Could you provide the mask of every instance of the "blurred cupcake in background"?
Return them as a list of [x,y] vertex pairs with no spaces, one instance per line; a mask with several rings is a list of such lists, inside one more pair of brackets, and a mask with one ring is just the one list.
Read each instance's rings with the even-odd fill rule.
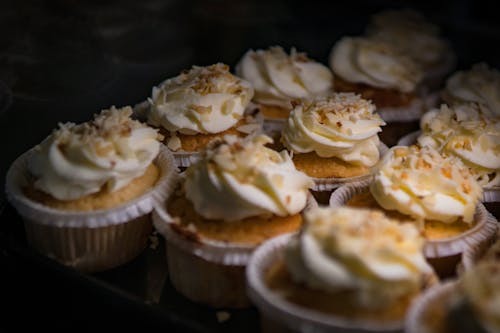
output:
[[171,154],[160,145],[158,131],[130,118],[133,110],[129,107],[118,109],[113,107],[94,116],[94,120],[77,125],[73,123],[62,124],[39,145],[19,157],[12,165],[8,172],[6,190],[9,200],[24,220],[28,242],[40,252],[64,264],[83,271],[100,271],[112,268],[130,261],[144,249],[152,229],[150,213],[157,201],[166,200],[177,171]]
[[405,315],[411,303],[418,298],[422,291],[439,280],[423,255],[424,239],[412,223],[403,224],[389,218],[380,211],[347,207],[310,209],[304,213],[304,224],[300,233],[275,238],[263,244],[252,256],[247,271],[249,295],[259,310],[265,331],[306,331],[296,327],[307,327],[312,331],[324,332],[329,331],[384,332],[401,331]]
[[327,97],[317,97],[313,99],[306,99],[296,103],[286,123],[281,135],[281,141],[290,153],[296,167],[313,178],[316,184],[315,190],[328,191],[346,182],[357,180],[370,175],[372,167],[378,162],[381,152],[385,147],[378,138],[378,134],[385,123],[375,111],[375,106],[370,102],[353,93],[335,93]]
[[426,107],[425,102],[420,93],[419,87],[424,76],[422,69],[413,59],[390,43],[386,41],[365,37],[344,37],[336,42],[331,51],[329,59],[329,64],[335,75],[335,91],[340,92],[354,92],[360,94],[363,98],[371,100],[376,106],[379,114],[386,121],[411,121],[419,118]]
[[439,109],[434,109],[426,113],[420,121],[421,133],[416,140],[420,146],[430,146],[443,154],[458,157],[469,169],[475,179],[485,190],[485,201],[499,200],[500,190],[500,118],[493,116],[490,111],[479,104],[471,103],[467,104],[458,104],[451,107],[443,104]]
[[308,98],[316,96],[329,94],[333,87],[333,76],[329,68],[307,57],[305,53],[297,52],[293,47],[289,55],[278,45],[265,50],[248,50],[236,66],[236,74],[251,83],[255,90],[254,101],[262,112],[264,119],[268,122],[276,121],[272,130],[281,125],[288,116],[292,108],[291,101],[297,99]]
[[412,9],[406,9],[398,10],[392,9],[380,12],[372,16],[366,30],[366,34],[371,39],[384,41],[390,44],[415,61],[418,65],[424,71],[423,84],[428,90],[434,91],[440,88],[445,78],[454,68],[456,64],[456,56],[452,49],[450,44],[442,35],[439,27],[429,21],[419,12]]
[[220,63],[204,67],[193,66],[190,70],[183,72],[178,76],[165,81],[153,89],[146,115],[148,124],[158,128],[165,138],[164,143],[173,152],[179,166],[185,167],[197,160],[200,151],[204,150],[209,143],[214,140],[228,134],[239,136],[246,136],[261,129],[261,123],[258,116],[247,113],[247,108],[253,96],[254,91],[250,83],[231,74],[227,65]]
[[485,63],[474,64],[470,70],[457,71],[447,79],[446,84],[441,93],[441,97],[448,105],[453,106],[457,104],[468,103],[472,102],[480,105],[482,109],[486,108],[495,116],[500,117],[500,71],[490,67]]

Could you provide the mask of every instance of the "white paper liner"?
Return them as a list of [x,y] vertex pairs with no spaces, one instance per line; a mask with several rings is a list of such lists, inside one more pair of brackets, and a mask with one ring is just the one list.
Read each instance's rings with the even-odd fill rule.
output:
[[29,158],[33,153],[33,148],[16,159],[8,170],[6,180],[6,188],[7,198],[17,211],[22,217],[39,223],[56,227],[87,228],[98,228],[123,223],[151,212],[156,204],[160,202],[164,202],[167,198],[177,177],[177,170],[171,153],[166,148],[162,147],[159,154],[155,160],[155,164],[160,167],[162,175],[157,181],[155,186],[139,197],[114,208],[83,212],[69,211],[63,211],[43,205],[30,199],[24,195],[23,190],[29,180],[30,176],[28,169]]
[[[482,203],[478,203],[476,210],[475,220],[477,221],[476,225],[458,236],[436,240],[427,240],[424,249],[424,255],[428,258],[438,258],[461,254],[464,251],[469,247],[482,244],[490,239],[495,235],[497,228],[497,221],[488,217],[492,214],[489,214]],[[337,207],[342,206],[355,195],[369,191],[369,187],[370,181],[363,181],[361,182],[342,186],[332,193],[329,203],[330,207]]]
[[409,146],[413,145],[417,143],[417,138],[420,136],[421,132],[422,131],[418,130],[407,134],[399,139],[397,143],[398,146]]
[[[157,206],[153,212],[152,216],[154,225],[157,231],[164,236],[167,241],[177,246],[187,252],[211,262],[225,265],[240,266],[245,266],[252,252],[258,246],[251,244],[246,244],[230,243],[207,239],[203,239],[199,241],[195,241],[187,239],[174,230],[170,225],[175,222],[175,218],[170,215],[166,209],[166,203]],[[309,195],[307,204],[304,210],[317,207],[317,203],[312,195]]]
[[384,121],[389,122],[409,122],[414,121],[419,119],[423,113],[426,106],[425,100],[420,97],[416,97],[409,105],[402,107],[393,107],[377,108],[376,112],[377,112]]
[[282,327],[283,331],[292,332],[313,332],[317,333],[330,332],[337,332],[341,333],[346,332],[402,332],[403,320],[384,323],[373,321],[367,321],[351,320],[333,315],[326,314],[289,302],[281,295],[270,289],[265,282],[265,275],[267,270],[272,264],[278,260],[282,260],[284,255],[283,251],[285,246],[296,233],[279,236],[267,241],[257,248],[251,257],[246,270],[247,288],[248,295],[263,317],[269,318],[278,325]]
[[424,318],[428,318],[433,316],[426,315],[431,304],[437,300],[446,302],[455,291],[458,285],[455,279],[454,281],[448,281],[442,284],[439,284],[426,290],[411,306],[407,314],[404,326],[406,333],[441,333],[434,330],[435,323],[425,323]]
[[[317,192],[330,191],[335,189],[343,185],[350,183],[356,183],[361,181],[370,180],[373,176],[374,166],[368,174],[353,177],[339,178],[331,177],[333,178],[319,178],[311,177],[315,184],[312,190]],[[379,150],[380,158],[390,149],[382,142],[380,142],[379,146]]]
[[[458,273],[461,274],[466,271],[471,269],[480,259],[484,255],[488,249],[495,241],[500,240],[500,230],[497,230],[496,237],[492,237],[488,242],[479,246],[471,246],[466,249],[462,254],[462,256],[459,269],[458,268]],[[498,226],[498,222],[492,214],[488,213],[488,218],[493,220]]]

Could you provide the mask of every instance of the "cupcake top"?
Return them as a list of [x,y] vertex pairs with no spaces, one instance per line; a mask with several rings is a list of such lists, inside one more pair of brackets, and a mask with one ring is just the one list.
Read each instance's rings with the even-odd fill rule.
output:
[[379,141],[377,133],[381,131],[381,126],[385,124],[378,114],[374,113],[376,107],[370,102],[353,93],[337,93],[330,96],[304,100],[300,103],[296,104],[289,117],[282,132],[282,142],[289,150],[298,153],[316,152],[320,157],[336,157],[350,163],[371,167],[378,161],[379,157],[378,145]]
[[418,64],[424,68],[428,68],[439,63],[451,53],[450,45],[440,36],[440,32],[438,27],[426,20],[422,14],[414,10],[407,9],[401,10],[386,10],[376,14],[372,17],[367,29],[367,34],[370,38],[387,42],[399,49],[402,53],[406,54],[410,57]]
[[389,218],[380,211],[356,208],[340,207],[338,208],[318,208],[304,213],[304,226],[302,231],[288,246],[285,256],[287,267],[294,281],[304,284],[311,288],[327,292],[354,291],[355,297],[353,301],[363,307],[383,307],[396,299],[419,291],[428,277],[433,275],[433,271],[426,261],[422,253],[424,240],[412,223],[400,223]]
[[28,164],[29,170],[35,177],[34,187],[60,200],[73,200],[99,191],[104,188],[111,192],[122,188],[135,178],[142,176],[159,152],[160,147],[159,138],[157,131],[131,118],[132,110],[129,106],[117,110],[114,106],[108,110],[104,110],[91,121],[77,125],[73,123],[60,124],[58,128],[40,144],[36,146],[33,154]]
[[475,102],[487,108],[496,115],[500,115],[500,71],[489,67],[484,63],[473,65],[470,70],[464,71],[459,71],[454,74],[446,81],[446,85],[442,94],[443,99],[450,105],[466,102]]
[[482,261],[476,265],[473,269],[466,271],[459,284],[461,290],[464,294],[465,299],[471,307],[473,311],[474,317],[478,319],[479,324],[488,332],[500,332],[500,262],[496,261]]
[[332,89],[333,83],[333,76],[330,70],[325,66],[308,58],[305,53],[298,53],[293,47],[289,56],[281,47],[276,46],[265,50],[249,50],[242,58],[236,67],[236,74],[251,82],[255,90],[255,100],[260,103],[288,107],[291,99],[311,97],[317,95],[327,94]]
[[417,86],[423,77],[423,73],[419,66],[407,55],[402,53],[391,44],[384,41],[363,37],[344,37],[335,44],[330,55],[330,66],[335,74],[349,82],[366,84],[374,87],[395,90],[407,93],[415,91]]
[[420,125],[422,133],[417,139],[419,144],[423,146],[431,146],[444,154],[458,157],[469,167],[476,180],[484,187],[491,187],[500,185],[500,118],[490,117],[489,112],[483,112],[480,106],[472,104],[462,104],[451,107],[444,105],[439,109],[434,109],[426,113],[421,119]]
[[172,133],[195,134],[219,133],[232,127],[243,117],[244,111],[254,94],[251,84],[231,74],[227,65],[220,63],[205,67],[193,66],[191,70],[183,72],[178,76],[165,81],[158,87],[153,88],[152,97],[148,100],[151,106],[148,115],[148,123],[154,126],[161,127]]
[[312,180],[302,172],[296,170],[294,165],[286,150],[279,153],[266,147],[265,144],[271,143],[272,139],[264,135],[260,135],[243,139],[238,139],[233,136],[225,136],[224,141],[215,144],[205,152],[200,161],[187,169],[185,187],[187,198],[192,202],[197,213],[207,219],[238,220],[253,216],[274,214],[280,216],[285,216],[295,214],[303,210],[306,205],[309,189],[313,184]]
[[379,205],[388,210],[395,210],[412,217],[417,220],[434,220],[446,223],[451,223],[461,218],[465,223],[472,223],[477,204],[482,194],[482,189],[472,176],[467,168],[459,159],[452,157],[444,157],[431,147],[405,146],[397,146],[391,148],[384,156],[379,163],[373,181],[370,186],[370,191]]

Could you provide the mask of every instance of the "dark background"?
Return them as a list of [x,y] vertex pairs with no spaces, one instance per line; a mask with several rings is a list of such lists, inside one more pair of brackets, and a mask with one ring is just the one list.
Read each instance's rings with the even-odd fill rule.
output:
[[[250,48],[266,48],[272,45],[281,45],[287,50],[293,46],[308,53],[310,57],[324,63],[334,42],[342,36],[361,34],[371,14],[386,8],[412,7],[420,10],[432,21],[440,26],[458,55],[458,68],[469,68],[473,63],[484,61],[500,69],[500,26],[494,1],[311,1],[176,1],[172,0],[122,1],[20,1],[12,0],[0,2],[0,143],[1,147],[0,186],[3,190],[5,172],[14,158],[43,139],[59,122],[88,120],[95,113],[112,105],[123,106],[140,102],[149,96],[152,86],[194,64],[201,66],[223,61],[233,67],[244,52]],[[97,331],[104,327],[119,329],[149,329],[176,330],[170,323],[176,318],[165,318],[131,302],[118,300],[106,290],[97,289],[50,268],[42,259],[33,259],[14,235],[22,235],[22,228],[13,214],[3,213],[0,217],[1,244],[0,263],[0,330],[20,331],[32,326],[39,329]]]

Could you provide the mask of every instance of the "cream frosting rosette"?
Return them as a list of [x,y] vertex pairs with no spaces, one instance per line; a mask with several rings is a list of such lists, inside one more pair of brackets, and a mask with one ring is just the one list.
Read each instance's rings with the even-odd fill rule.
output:
[[306,205],[309,193],[308,189],[313,186],[312,180],[306,175],[296,169],[286,150],[279,153],[264,146],[273,141],[265,134],[240,140],[230,136],[226,136],[225,141],[206,151],[201,160],[187,169],[185,187],[187,198],[192,202],[197,213],[208,219],[233,220],[239,220],[253,216],[273,214],[280,216],[285,216],[299,213]]
[[147,167],[151,164],[158,154],[160,149],[159,136],[156,130],[130,118],[133,110],[129,107],[118,109],[112,107],[108,110],[103,110],[100,114],[96,115],[93,121],[80,124],[69,123],[63,124],[35,148],[28,165],[30,171],[35,178],[34,187],[60,200],[71,200],[80,198],[92,193],[98,192],[105,186],[110,193],[123,187],[134,179],[143,175]]
[[[425,19],[421,13],[410,9],[402,10],[388,10],[375,14],[367,28],[367,34],[370,38],[383,41],[389,43],[411,58],[424,69],[430,69],[454,58],[449,43],[440,36],[439,28]],[[443,64],[447,67],[444,69],[448,71],[452,68],[447,64]]]
[[302,153],[315,152],[318,156],[327,158],[335,157],[351,164],[362,165],[371,168],[379,159],[379,139],[377,134],[385,123],[375,112],[375,107],[370,101],[362,99],[359,95],[351,93],[337,93],[327,97],[322,97],[310,100],[305,100],[295,106],[290,115],[282,132],[281,140],[286,148],[295,153]]
[[304,213],[304,230],[291,241],[287,247],[285,260],[293,280],[314,289],[333,293],[344,290],[354,291],[356,303],[363,307],[382,307],[387,306],[396,299],[406,295],[418,293],[429,278],[435,274],[423,256],[424,239],[412,223],[400,223],[387,217],[381,212],[363,209],[340,207],[338,208],[320,208]]
[[481,187],[472,176],[467,168],[459,159],[452,157],[444,157],[431,147],[403,146],[392,147],[384,156],[378,165],[373,181],[370,185],[371,193],[380,206],[388,210],[395,210],[421,221],[425,219],[438,221],[446,223],[452,223],[460,218],[466,223],[471,224],[473,223],[477,205],[482,194]]
[[148,115],[148,123],[154,126],[161,127],[173,134],[177,132],[185,134],[199,134],[218,133],[229,129],[242,119],[246,108],[253,96],[254,92],[250,83],[231,74],[227,65],[219,63],[214,65],[203,67],[195,66],[190,70],[182,73],[178,76],[167,80],[153,89],[152,96],[149,100],[150,108]]
[[422,118],[420,124],[422,132],[417,141],[422,146],[430,146],[444,154],[458,157],[470,170],[476,180],[485,188],[492,188],[500,185],[500,119],[493,117],[487,112],[482,111],[480,106],[472,104],[463,104],[450,107],[443,104],[440,109],[434,109],[426,113]]
[[446,85],[442,93],[442,97],[446,103],[452,105],[467,102],[472,102],[477,103],[489,109],[495,116],[500,116],[500,71],[490,67],[484,63],[480,63],[472,66],[471,70],[458,71],[446,80]]
[[242,58],[236,66],[236,74],[251,82],[255,90],[255,101],[260,103],[279,106],[289,108],[291,100],[326,94],[330,92],[333,86],[333,75],[329,69],[325,66],[308,58],[304,53],[299,53],[293,47],[289,56],[281,47],[276,46],[265,50],[249,50]]
[[343,37],[334,46],[330,54],[329,63],[334,73],[349,82],[366,84],[374,87],[386,89],[392,89],[406,93],[415,91],[419,83],[423,77],[423,73],[421,69],[411,58],[404,54],[387,42],[364,37]]

